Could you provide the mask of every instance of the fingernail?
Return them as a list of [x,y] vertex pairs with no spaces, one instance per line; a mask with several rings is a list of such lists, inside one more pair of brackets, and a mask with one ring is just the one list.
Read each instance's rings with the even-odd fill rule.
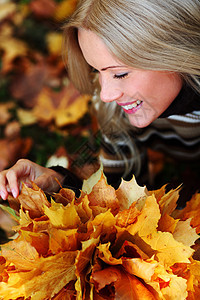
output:
[[15,189],[12,189],[12,194],[14,198],[17,198],[17,194],[18,195]]
[[1,191],[0,190],[0,195],[3,200],[6,200],[6,196],[5,192]]

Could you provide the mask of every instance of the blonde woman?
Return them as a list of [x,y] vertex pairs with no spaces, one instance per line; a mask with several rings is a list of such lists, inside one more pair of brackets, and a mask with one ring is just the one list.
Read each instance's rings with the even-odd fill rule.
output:
[[[157,136],[158,146],[165,140],[171,154],[181,157],[183,148],[190,156],[189,149],[196,148],[195,157],[200,156],[199,148],[200,124],[200,0],[167,0],[82,0],[71,18],[64,27],[64,36],[65,40],[64,57],[71,80],[80,91],[93,94],[96,108],[105,143],[102,160],[107,166],[113,160],[108,157],[110,153],[114,154],[114,167],[117,162],[116,158],[121,149],[120,167],[129,171],[133,169],[136,174],[140,174],[141,164],[141,147],[153,135]],[[19,193],[19,180],[28,181],[33,180],[42,188],[48,191],[56,189],[56,184],[52,186],[52,178],[58,177],[61,182],[66,182],[65,171],[60,168],[47,169],[26,160],[20,160],[11,168],[0,173],[0,192],[3,199],[7,198],[9,191],[16,197]],[[177,151],[177,140],[180,147]],[[174,145],[170,144],[174,140]]]

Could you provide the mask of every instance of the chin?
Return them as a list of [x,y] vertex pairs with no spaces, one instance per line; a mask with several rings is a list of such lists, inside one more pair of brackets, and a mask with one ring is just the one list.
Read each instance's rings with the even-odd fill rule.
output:
[[137,120],[133,117],[131,118],[129,118],[129,120],[130,124],[134,126],[135,127],[140,128],[144,128],[151,124],[155,119],[151,120],[153,119],[148,120],[150,119],[145,119]]

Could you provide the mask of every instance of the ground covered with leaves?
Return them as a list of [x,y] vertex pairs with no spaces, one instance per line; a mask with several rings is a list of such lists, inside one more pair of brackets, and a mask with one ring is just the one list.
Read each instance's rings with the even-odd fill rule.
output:
[[[24,186],[17,200],[20,207],[19,213],[8,207],[16,223],[15,229],[17,238],[1,246],[0,267],[0,299],[30,299],[34,300],[53,299],[118,299],[122,300],[141,299],[198,299],[200,295],[200,250],[198,242],[200,227],[200,194],[196,194],[182,211],[176,211],[176,204],[179,194],[179,188],[165,192],[165,186],[158,190],[149,191],[144,187],[138,186],[134,177],[129,181],[122,181],[117,191],[107,183],[104,173],[100,170],[84,182],[80,196],[77,198],[72,190],[62,188],[48,200],[44,192],[35,185],[31,188]],[[16,199],[9,197],[10,206],[16,205]]]
[[[11,166],[20,158],[28,158],[35,162],[44,166],[48,163],[52,156],[58,160],[64,157],[62,162],[65,167],[70,167],[76,159],[76,165],[82,166],[96,150],[96,137],[98,133],[93,118],[89,112],[90,96],[80,94],[69,81],[66,69],[62,59],[62,25],[75,9],[77,0],[29,0],[13,1],[5,0],[0,5],[0,171]],[[88,143],[89,154],[83,151]]]

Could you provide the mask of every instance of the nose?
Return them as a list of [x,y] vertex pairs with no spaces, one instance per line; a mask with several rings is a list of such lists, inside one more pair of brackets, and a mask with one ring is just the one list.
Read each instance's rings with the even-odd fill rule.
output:
[[103,102],[110,102],[118,100],[121,96],[122,98],[123,93],[117,86],[110,81],[105,79],[101,79],[100,82],[101,88],[100,97]]

